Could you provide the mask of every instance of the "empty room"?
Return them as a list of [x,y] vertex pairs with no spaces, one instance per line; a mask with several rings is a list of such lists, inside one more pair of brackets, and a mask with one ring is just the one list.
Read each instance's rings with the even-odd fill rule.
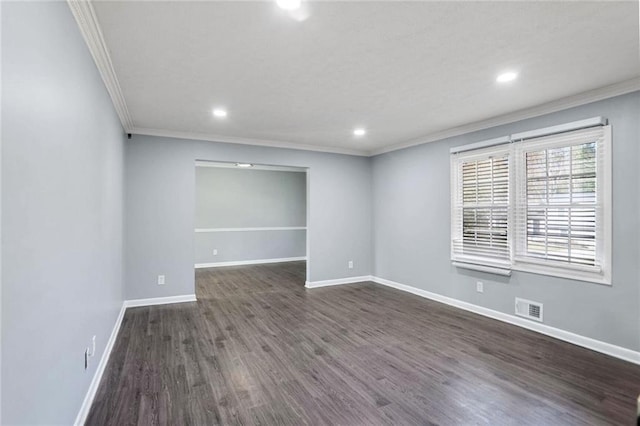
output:
[[212,1],[0,1],[0,350],[0,425],[640,425],[640,9],[638,1],[345,1],[314,0]]

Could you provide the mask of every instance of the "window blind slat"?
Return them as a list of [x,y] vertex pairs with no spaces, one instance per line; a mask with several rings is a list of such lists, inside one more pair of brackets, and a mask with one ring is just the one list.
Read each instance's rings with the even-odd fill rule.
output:
[[510,246],[508,237],[509,199],[509,165],[508,154],[503,147],[498,150],[485,151],[487,156],[467,160],[455,157],[452,163],[453,170],[452,187],[456,196],[452,196],[452,257],[457,260],[470,257],[492,261],[508,261],[510,256]]
[[[610,241],[606,238],[610,230],[610,126],[597,126],[534,138],[513,140],[509,146],[504,145],[455,153],[451,157],[451,209],[452,260],[477,264],[519,269],[562,276],[576,276],[610,284]],[[519,135],[526,137],[534,133],[528,132]]]
[[514,256],[516,261],[525,262],[534,259],[538,262],[549,260],[555,267],[559,264],[578,264],[595,268],[602,267],[598,249],[600,237],[597,224],[601,221],[599,203],[597,196],[597,171],[603,167],[597,159],[602,158],[603,128],[595,128],[525,141],[515,146],[516,174],[515,236],[516,242]]

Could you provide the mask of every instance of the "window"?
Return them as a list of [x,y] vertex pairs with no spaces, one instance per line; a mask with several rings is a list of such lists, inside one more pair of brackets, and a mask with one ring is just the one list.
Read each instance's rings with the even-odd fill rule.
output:
[[[502,270],[517,270],[610,284],[611,189],[610,184],[610,126],[597,125],[589,128],[536,137],[536,131],[503,139],[500,145],[453,153],[451,162],[452,180],[452,259],[458,266],[471,267],[498,268]],[[538,132],[544,134],[548,128]]]
[[452,202],[454,209],[454,223],[452,249],[454,260],[465,261],[495,266],[508,267],[510,263],[510,249],[508,231],[510,199],[509,192],[509,152],[504,149],[491,149],[460,156],[455,158],[453,167],[456,171],[454,181],[459,190],[455,192]]

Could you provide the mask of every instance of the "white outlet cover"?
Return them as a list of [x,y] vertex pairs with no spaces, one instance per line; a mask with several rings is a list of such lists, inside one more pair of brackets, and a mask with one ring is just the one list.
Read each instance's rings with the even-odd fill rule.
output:
[[165,275],[158,275],[158,282],[157,280],[158,285],[165,285]]
[[349,261],[348,263],[348,267],[349,269],[353,269],[353,261]]
[[476,287],[477,291],[478,292],[482,293],[483,291],[483,282],[479,281],[476,283]]
[[218,252],[218,250],[216,249],[213,250],[213,255],[216,256],[217,256]]

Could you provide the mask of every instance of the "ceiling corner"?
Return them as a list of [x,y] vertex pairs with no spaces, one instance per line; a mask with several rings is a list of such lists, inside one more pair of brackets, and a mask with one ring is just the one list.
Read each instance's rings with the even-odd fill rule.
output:
[[66,0],[69,6],[97,67],[113,103],[115,109],[123,127],[126,132],[130,133],[134,127],[132,119],[130,115],[119,83],[101,30],[93,7],[91,1],[87,0]]
[[635,77],[630,79],[570,96],[558,99],[553,101],[483,120],[466,124],[434,133],[415,139],[370,151],[368,156],[374,156],[452,137],[528,119],[598,101],[634,92],[640,90],[640,77]]

